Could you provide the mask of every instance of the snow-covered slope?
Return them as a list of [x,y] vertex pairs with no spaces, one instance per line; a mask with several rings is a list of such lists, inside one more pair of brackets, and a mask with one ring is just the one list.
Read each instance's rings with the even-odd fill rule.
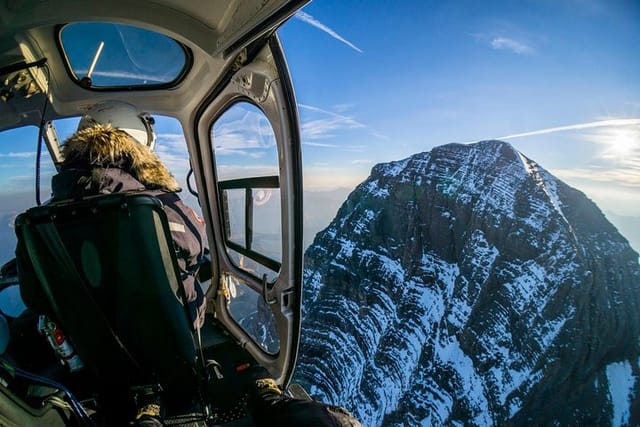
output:
[[317,398],[347,406],[367,425],[525,425],[554,423],[581,425],[639,423],[640,270],[638,256],[590,200],[502,141],[487,141],[471,145],[449,144],[401,161],[374,166],[370,177],[351,194],[327,229],[317,235],[306,256],[303,336],[297,377]]

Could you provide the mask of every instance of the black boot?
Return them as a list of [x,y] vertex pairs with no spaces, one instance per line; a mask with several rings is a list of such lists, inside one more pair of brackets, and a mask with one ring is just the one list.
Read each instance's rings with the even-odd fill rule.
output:
[[135,391],[134,398],[137,410],[133,424],[134,426],[147,427],[159,427],[164,425],[163,421],[164,411],[162,400],[160,392],[161,390],[159,386],[148,386],[144,387],[138,388]]

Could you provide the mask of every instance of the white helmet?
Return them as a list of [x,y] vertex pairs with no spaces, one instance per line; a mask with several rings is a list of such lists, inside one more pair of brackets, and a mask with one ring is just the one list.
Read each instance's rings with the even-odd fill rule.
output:
[[155,144],[156,136],[153,128],[154,120],[148,113],[140,112],[137,108],[130,104],[120,101],[105,101],[94,105],[85,112],[80,121],[77,131],[91,126],[95,124],[110,124],[114,127],[124,131],[138,142],[153,149]]

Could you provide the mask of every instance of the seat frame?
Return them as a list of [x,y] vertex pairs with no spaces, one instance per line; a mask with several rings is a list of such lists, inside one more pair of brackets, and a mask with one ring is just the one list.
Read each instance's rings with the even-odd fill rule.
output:
[[17,258],[22,294],[26,304],[53,319],[69,338],[86,367],[94,374],[103,389],[120,392],[148,384],[158,384],[173,397],[195,396],[205,388],[206,372],[186,300],[167,218],[161,200],[150,195],[137,193],[120,193],[111,195],[92,196],[79,200],[58,202],[30,209],[16,218],[16,232],[18,239]]

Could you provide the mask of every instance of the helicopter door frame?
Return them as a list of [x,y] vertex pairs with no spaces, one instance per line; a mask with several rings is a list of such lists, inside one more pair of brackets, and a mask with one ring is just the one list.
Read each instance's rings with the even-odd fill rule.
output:
[[[202,110],[196,122],[197,133],[201,165],[194,164],[194,171],[200,166],[200,177],[207,194],[200,194],[203,210],[212,219],[215,250],[211,251],[215,268],[212,282],[213,292],[207,293],[214,298],[215,315],[260,364],[268,369],[279,384],[287,385],[294,372],[300,336],[303,258],[302,178],[302,164],[299,119],[293,86],[279,39],[274,32],[254,58],[243,65],[232,75],[227,84]],[[260,110],[268,120],[272,128],[277,146],[278,176],[245,178],[222,181],[218,180],[212,130],[217,121],[230,108],[240,102],[247,102]],[[281,221],[281,262],[277,263],[252,251],[250,225],[246,225],[246,244],[242,248],[229,240],[229,213],[224,195],[225,190],[238,189],[250,194],[253,188],[279,188]],[[262,295],[275,319],[279,349],[275,354],[267,352],[233,319],[228,308],[230,300],[229,281],[239,281]],[[273,281],[253,274],[231,259],[229,253],[235,251],[272,270],[279,268]],[[247,196],[245,203],[245,223],[251,223],[251,197]],[[237,58],[246,58],[246,50],[239,54]]]

